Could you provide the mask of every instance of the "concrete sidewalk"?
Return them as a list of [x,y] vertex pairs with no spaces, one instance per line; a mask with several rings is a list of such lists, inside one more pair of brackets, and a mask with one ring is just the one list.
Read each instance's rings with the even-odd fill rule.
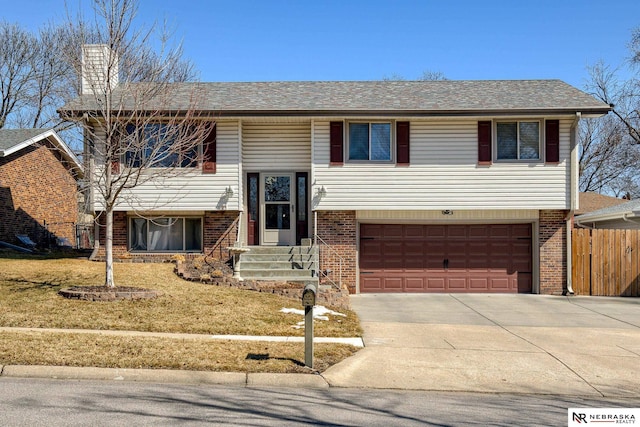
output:
[[[537,394],[618,397],[640,397],[640,376],[637,372],[640,361],[640,299],[525,295],[452,295],[440,294],[420,295],[352,295],[352,305],[362,320],[365,348],[319,375],[304,374],[224,373],[186,371],[24,366],[0,366],[0,376],[112,380],[234,385],[248,387],[336,387]],[[116,334],[123,332],[85,331]],[[198,338],[212,339],[211,335]]]
[[[0,365],[0,377],[103,380],[198,384],[215,384],[254,387],[293,387],[328,388],[329,384],[321,375],[315,374],[310,369],[308,374],[247,373],[149,369],[100,368],[92,367],[44,366],[24,365]],[[304,337],[294,336],[267,336],[221,335],[170,333],[131,331],[43,328],[0,327],[0,332],[27,332],[87,334],[119,336],[155,337],[171,339],[251,341],[304,343]],[[314,343],[337,343],[361,347],[365,346],[361,337],[314,337]]]
[[478,392],[555,394],[581,396],[613,396],[640,397],[640,376],[636,373],[640,362],[640,299],[614,298],[551,297],[535,295],[441,295],[360,295],[352,297],[352,305],[361,318],[364,331],[365,348],[347,360],[328,369],[322,374],[331,386]]

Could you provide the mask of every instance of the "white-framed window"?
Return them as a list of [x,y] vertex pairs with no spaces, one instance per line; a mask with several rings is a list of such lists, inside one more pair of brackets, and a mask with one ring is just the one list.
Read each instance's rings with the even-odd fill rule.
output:
[[540,121],[523,121],[500,121],[496,123],[496,160],[526,160],[530,161],[541,160],[541,129]]
[[198,217],[159,217],[151,218],[131,217],[129,220],[129,247],[131,251],[154,252],[202,252],[203,244],[202,218]]
[[348,122],[348,155],[347,157],[349,161],[361,161],[388,162],[392,161],[392,124],[389,122]]

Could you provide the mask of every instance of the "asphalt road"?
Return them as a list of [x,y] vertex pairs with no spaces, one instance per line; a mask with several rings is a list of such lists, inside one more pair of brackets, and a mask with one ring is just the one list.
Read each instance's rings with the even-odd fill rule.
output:
[[331,426],[526,426],[558,426],[567,424],[567,407],[640,407],[640,398],[573,398],[569,396],[560,396],[373,390],[331,388],[327,390],[278,388],[264,389],[237,387],[94,381],[0,378],[0,426],[98,426],[217,425],[272,426],[316,425]]

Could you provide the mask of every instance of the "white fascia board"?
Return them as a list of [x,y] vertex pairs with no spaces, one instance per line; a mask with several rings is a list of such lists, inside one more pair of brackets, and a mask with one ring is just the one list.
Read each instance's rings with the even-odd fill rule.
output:
[[620,212],[599,215],[587,216],[587,214],[578,216],[575,217],[575,222],[579,225],[583,223],[593,223],[612,220],[626,219],[638,218],[640,212],[630,211]]
[[9,150],[0,151],[3,157],[10,155],[34,144],[44,139],[51,138],[54,144],[63,152],[63,156],[68,160],[74,163],[77,168],[83,173],[83,166],[77,157],[53,129],[51,129],[19,143],[8,149]]

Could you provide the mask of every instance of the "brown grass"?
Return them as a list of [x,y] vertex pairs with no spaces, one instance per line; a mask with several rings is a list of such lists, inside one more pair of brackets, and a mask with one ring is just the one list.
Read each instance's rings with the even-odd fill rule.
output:
[[[150,288],[163,292],[161,296],[153,300],[106,302],[90,302],[64,299],[56,293],[63,287],[102,284],[105,264],[75,259],[0,259],[0,326],[112,330],[128,330],[184,333],[262,335],[302,335],[304,331],[292,328],[303,317],[279,312],[282,307],[301,308],[301,302],[269,294],[184,281],[173,274],[173,264],[149,264],[115,263],[116,285]],[[338,310],[348,317],[331,316],[331,321],[314,321],[315,336],[361,336],[361,331],[356,315],[349,310]]]
[[[0,258],[0,326],[69,329],[69,333],[35,332],[0,332],[0,364],[80,366],[251,372],[310,372],[304,365],[304,345],[300,343],[271,343],[119,336],[73,333],[72,329],[122,330],[210,334],[281,335],[302,335],[304,331],[291,327],[303,318],[295,315],[280,313],[282,307],[301,308],[300,302],[269,294],[184,281],[173,274],[173,264],[115,264],[115,273],[117,285],[150,288],[160,291],[162,295],[156,299],[139,301],[93,302],[64,299],[56,293],[62,288],[73,286],[92,286],[102,284],[104,264],[75,259]],[[338,310],[348,317],[331,316],[331,321],[314,321],[315,336],[361,336],[361,331],[356,315],[349,310]],[[315,344],[315,368],[321,371],[356,352],[354,347],[335,344]]]
[[[135,369],[141,368],[154,369],[176,369],[210,371],[257,372],[274,372],[279,373],[312,372],[304,366],[304,345],[300,343],[268,343],[206,340],[192,339],[187,340],[137,337],[108,336],[93,334],[26,332],[0,332],[0,364],[11,365],[86,366]],[[314,368],[320,372],[358,351],[352,346],[333,344],[315,344],[314,359]]]

